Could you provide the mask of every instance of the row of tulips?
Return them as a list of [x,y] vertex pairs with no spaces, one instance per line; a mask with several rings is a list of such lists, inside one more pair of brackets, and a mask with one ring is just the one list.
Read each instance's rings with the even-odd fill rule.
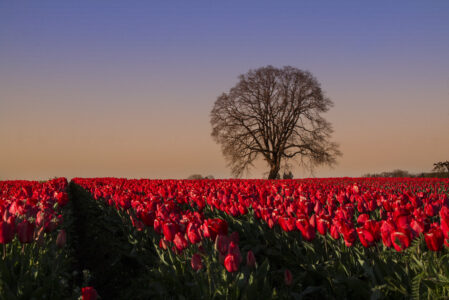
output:
[[[358,239],[364,247],[373,247],[381,240],[386,247],[393,247],[399,252],[410,246],[412,240],[423,234],[429,250],[440,251],[449,233],[449,199],[446,192],[449,188],[449,180],[421,179],[400,180],[396,179],[370,179],[324,180],[312,180],[279,182],[275,184],[266,183],[253,189],[254,194],[242,196],[229,193],[229,189],[222,189],[215,195],[208,197],[208,203],[214,207],[234,215],[244,212],[251,206],[256,217],[265,221],[271,229],[276,223],[286,232],[299,230],[306,241],[314,240],[317,232],[322,235],[329,233],[333,239],[343,238],[346,246],[351,247]],[[237,192],[240,185],[234,183],[230,190]]]
[[[216,261],[231,275],[232,280],[248,284],[252,281],[251,272],[262,273],[257,267],[263,261],[264,269],[273,268],[270,278],[272,286],[279,286],[277,274],[282,273],[284,286],[292,289],[290,296],[297,292],[308,293],[325,290],[332,294],[338,290],[353,295],[411,295],[411,286],[418,286],[413,295],[420,295],[422,286],[427,286],[432,293],[437,285],[439,295],[449,292],[445,286],[441,267],[449,263],[444,244],[448,245],[449,221],[449,179],[344,178],[291,180],[132,180],[114,178],[76,179],[72,181],[88,191],[94,200],[114,209],[130,221],[134,230],[156,236],[155,247],[177,255],[171,261],[182,269],[187,257],[194,277],[205,273],[210,286],[217,281],[212,274],[222,272],[211,265]],[[307,287],[308,282],[323,282],[328,281],[328,286]],[[413,283],[402,280],[406,276],[413,276]],[[354,291],[365,284],[364,291],[358,294]],[[353,288],[347,288],[355,279],[359,283]],[[319,276],[312,280],[307,275]],[[366,283],[368,276],[372,282]],[[390,272],[394,278],[389,278]]]
[[[425,179],[321,179],[276,181],[254,180],[165,181],[157,180],[130,180],[108,178],[91,180],[76,179],[75,181],[91,191],[96,199],[104,199],[108,204],[124,210],[133,209],[133,222],[138,229],[147,226],[154,227],[156,232],[163,233],[166,240],[172,241],[179,231],[176,244],[179,251],[186,245],[182,236],[186,233],[191,243],[198,243],[203,235],[209,238],[208,227],[202,218],[200,213],[207,204],[211,209],[218,209],[234,217],[245,214],[252,209],[256,218],[263,220],[271,228],[277,224],[286,232],[299,230],[305,240],[310,241],[316,238],[316,233],[325,235],[329,232],[332,238],[337,239],[342,238],[347,246],[351,247],[358,241],[365,247],[372,247],[381,241],[386,246],[401,251],[410,246],[412,240],[423,233],[429,250],[440,251],[449,234],[449,199],[445,191],[449,190],[449,180]],[[195,213],[191,210],[178,211],[179,203],[198,209]]]
[[[68,203],[68,195],[66,191],[68,183],[65,178],[58,178],[46,182],[28,181],[0,181],[0,243],[5,246],[13,241],[16,235],[21,244],[27,244],[36,241],[41,243],[43,238],[43,234],[53,232],[62,223],[63,217],[60,210]],[[60,247],[64,247],[66,235],[63,229],[58,233],[57,244]]]
[[66,246],[67,236],[64,219],[69,201],[69,196],[67,192],[68,182],[66,178],[56,178],[45,182],[17,180],[0,181],[0,243],[3,247],[3,255],[0,261],[0,299],[55,299],[70,298],[77,299],[81,294],[81,299],[85,300],[96,299],[97,295],[95,289],[91,287],[84,287],[80,290],[71,291],[71,269],[69,252]]
[[[96,200],[104,200],[108,205],[113,206],[128,213],[133,225],[139,231],[146,227],[152,227],[155,232],[161,236],[159,243],[160,248],[166,250],[170,247],[175,253],[180,254],[191,245],[199,245],[199,251],[204,252],[201,242],[206,239],[214,243],[221,263],[230,272],[238,271],[242,258],[239,247],[239,236],[237,231],[229,232],[227,222],[219,218],[205,218],[202,213],[205,203],[198,200],[189,201],[188,191],[184,189],[185,197],[178,197],[177,191],[171,188],[166,189],[162,186],[156,186],[147,180],[102,179],[94,180],[76,178],[72,181],[90,191]],[[191,265],[194,270],[199,270],[203,268],[202,256],[196,252],[191,259]],[[254,255],[250,253],[249,265]],[[189,206],[193,204],[195,209]]]

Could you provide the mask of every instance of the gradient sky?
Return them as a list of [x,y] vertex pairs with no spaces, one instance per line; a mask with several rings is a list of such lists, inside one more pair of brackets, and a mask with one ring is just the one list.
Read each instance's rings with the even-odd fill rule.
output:
[[[430,171],[434,162],[449,159],[449,1],[144,1],[18,1],[0,0],[0,179],[44,179],[56,176],[76,177],[111,176],[141,178],[184,178],[195,173],[223,178],[232,177],[219,148],[210,136],[209,114],[217,97],[237,83],[237,77],[250,69],[268,65],[279,67],[289,65],[312,72],[335,105],[325,116],[334,126],[333,140],[339,143],[343,154],[335,168],[321,167],[313,174],[320,177],[353,176],[401,168],[413,172]],[[266,171],[262,162],[248,177],[261,177]],[[311,174],[297,168],[292,171],[298,178]]]

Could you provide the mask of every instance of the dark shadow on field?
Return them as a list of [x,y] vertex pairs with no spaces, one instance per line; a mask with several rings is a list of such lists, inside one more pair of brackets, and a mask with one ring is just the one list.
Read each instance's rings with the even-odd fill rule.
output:
[[79,285],[94,287],[102,299],[137,299],[129,294],[137,283],[140,276],[146,270],[143,264],[133,253],[133,247],[129,241],[128,234],[124,229],[123,222],[115,208],[107,207],[104,203],[94,200],[90,194],[81,187],[71,182],[69,188],[69,192],[73,201],[75,226],[78,230],[75,234],[73,247],[75,254],[77,270],[77,281]]

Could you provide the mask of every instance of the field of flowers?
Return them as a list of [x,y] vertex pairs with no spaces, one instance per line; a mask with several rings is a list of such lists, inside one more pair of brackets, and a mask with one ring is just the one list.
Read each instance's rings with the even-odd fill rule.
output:
[[0,181],[0,244],[2,244],[2,257],[0,261],[0,299],[49,299],[64,298],[70,294],[70,266],[69,253],[64,250],[66,242],[66,234],[64,220],[64,211],[69,199],[67,192],[68,182],[64,177],[41,183],[36,181]]
[[[75,178],[68,185],[66,179],[57,179],[43,183],[19,181],[0,181],[0,242],[4,247],[0,273],[0,297],[11,299],[8,295],[28,295],[17,282],[23,282],[32,292],[39,288],[46,293],[38,299],[76,298],[82,294],[85,299],[95,299],[97,292],[104,299],[243,299],[404,298],[440,298],[449,296],[449,179],[341,178],[289,180],[134,180],[114,178]],[[30,280],[32,275],[42,281]],[[47,268],[36,273],[35,268]]]

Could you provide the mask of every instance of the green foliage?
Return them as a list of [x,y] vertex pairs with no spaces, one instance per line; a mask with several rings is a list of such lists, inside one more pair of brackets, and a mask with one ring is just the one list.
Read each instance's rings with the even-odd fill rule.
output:
[[[48,233],[44,233],[41,241],[27,244],[21,244],[16,237],[11,243],[4,246],[6,253],[5,257],[0,258],[0,299],[10,300],[29,299],[76,299],[80,293],[74,283],[72,270],[73,268],[72,249],[67,245],[61,249],[56,246],[56,238],[58,234],[58,230]],[[72,206],[68,205],[63,209],[64,217],[65,215],[63,229],[67,231],[69,238],[72,231],[73,220],[71,213]]]

